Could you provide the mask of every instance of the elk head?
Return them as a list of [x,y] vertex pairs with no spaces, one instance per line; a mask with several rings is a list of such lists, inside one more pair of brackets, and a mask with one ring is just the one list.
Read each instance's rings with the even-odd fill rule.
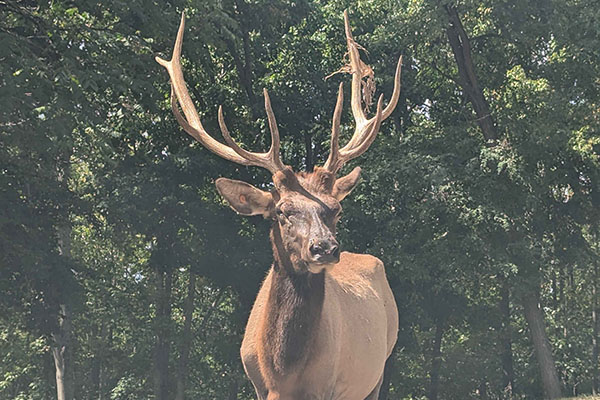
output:
[[[262,191],[245,182],[223,178],[217,179],[216,185],[219,192],[234,210],[243,215],[260,215],[273,220],[272,239],[276,256],[285,254],[290,262],[288,267],[297,273],[318,273],[339,261],[339,245],[335,238],[336,226],[341,210],[340,201],[349,194],[358,182],[361,170],[357,167],[345,177],[335,177],[345,163],[363,154],[373,142],[381,124],[392,112],[398,101],[400,90],[401,56],[396,69],[394,90],[389,104],[383,108],[383,96],[379,97],[375,116],[367,118],[362,102],[363,77],[372,78],[373,72],[360,58],[358,50],[359,46],[353,39],[346,11],[344,17],[349,59],[349,65],[344,69],[352,74],[351,106],[356,126],[352,139],[342,149],[338,148],[343,99],[343,85],[340,84],[333,118],[330,155],[323,167],[316,167],[312,173],[294,173],[290,167],[283,164],[280,158],[280,140],[276,120],[272,110],[268,93],[264,90],[265,107],[272,139],[271,149],[264,153],[248,152],[235,143],[226,127],[221,106],[218,112],[219,125],[226,144],[219,142],[206,132],[188,92],[183,76],[180,61],[185,19],[182,15],[171,61],[156,57],[156,61],[168,70],[171,81],[171,105],[175,117],[184,130],[209,150],[221,157],[242,165],[263,167],[273,174],[274,189],[270,192]],[[179,103],[184,115],[179,110]]]

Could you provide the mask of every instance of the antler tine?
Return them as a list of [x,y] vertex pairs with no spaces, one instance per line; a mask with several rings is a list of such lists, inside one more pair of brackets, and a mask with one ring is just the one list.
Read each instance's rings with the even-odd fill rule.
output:
[[368,125],[364,131],[363,139],[360,143],[353,147],[346,146],[340,151],[341,157],[344,161],[344,163],[361,155],[368,149],[373,142],[379,130],[381,123],[383,120],[383,95],[380,95],[377,105],[376,115],[371,120],[372,124]]
[[383,94],[378,99],[376,115],[373,118],[373,124],[366,127],[366,131],[364,135],[365,139],[358,145],[353,147],[346,146],[340,150],[337,138],[339,131],[339,118],[337,123],[334,122],[334,127],[336,124],[338,133],[332,134],[331,149],[330,155],[324,166],[325,169],[335,174],[342,168],[344,164],[351,160],[360,156],[368,149],[373,142],[383,120],[383,113],[382,109],[383,99]]
[[222,135],[229,146],[233,151],[243,158],[251,161],[254,163],[260,162],[253,153],[243,149],[233,140],[226,125],[224,120],[222,106],[219,106],[218,113],[218,121]]
[[394,82],[394,87],[392,95],[388,104],[384,109],[382,116],[383,120],[387,119],[391,114],[395,108],[399,99],[400,94],[401,90],[401,75],[403,58],[401,54],[398,60],[395,73]]
[[340,83],[339,86],[337,99],[333,117],[331,138],[330,153],[328,158],[324,166],[325,170],[331,170],[335,168],[337,173],[337,168],[333,167],[339,162],[339,139],[341,119],[342,112],[343,106],[343,83]]
[[[270,134],[274,141],[268,153],[254,153],[243,150],[232,140],[224,123],[221,108],[219,110],[219,123],[225,139],[229,146],[219,142],[209,135],[203,126],[187,89],[183,74],[180,60],[185,24],[185,14],[182,13],[181,19],[173,51],[172,59],[168,61],[156,56],[156,61],[168,71],[171,82],[171,105],[175,118],[184,130],[212,152],[225,159],[244,165],[259,166],[267,169],[274,174],[285,167],[279,157],[279,137],[278,132]],[[270,128],[272,128],[274,119],[272,111],[267,110]],[[178,110],[177,102],[181,107],[184,115]]]
[[[392,95],[388,104],[382,111],[382,121],[387,119],[391,114],[395,108],[399,99],[401,88],[401,76],[402,56],[400,56],[396,69],[394,81],[394,87]],[[368,120],[363,120],[363,126],[360,125],[360,118],[355,118],[356,126],[355,133],[346,146],[355,147],[360,145],[364,140],[364,134],[369,131],[368,126],[373,123],[375,117]],[[360,103],[360,96],[358,100]]]
[[218,113],[218,120],[221,132],[226,142],[233,151],[243,158],[251,161],[253,165],[261,166],[271,171],[273,174],[285,167],[280,158],[280,138],[278,129],[274,114],[271,105],[267,90],[264,88],[265,102],[265,107],[271,133],[271,146],[268,152],[264,153],[256,153],[247,151],[242,148],[233,140],[225,123],[223,113],[222,106],[219,106]]
[[268,92],[266,88],[264,88],[263,91],[265,102],[265,109],[267,116],[270,130],[271,134],[271,148],[267,153],[271,161],[275,165],[280,169],[285,168],[280,158],[280,137],[278,128],[275,116],[271,106],[270,98]]
[[351,104],[352,111],[357,125],[362,125],[367,119],[361,104],[361,90],[363,74],[368,66],[361,62],[357,44],[353,38],[347,10],[345,10],[344,15],[345,31],[349,58],[352,77]]
[[[378,110],[375,116],[368,120],[365,111],[362,105],[362,81],[364,77],[372,76],[374,71],[360,59],[359,46],[354,40],[352,34],[347,9],[344,14],[345,31],[349,57],[350,61],[350,70],[352,77],[351,107],[356,126],[353,136],[343,149],[339,150],[333,146],[333,131],[332,134],[332,147],[330,156],[324,167],[333,172],[337,172],[342,167],[344,163],[359,156],[367,150],[374,140],[382,121],[389,117],[395,108],[399,98],[401,86],[401,73],[402,57],[400,57],[396,68],[393,93],[389,103],[383,110],[382,105],[382,97],[380,97],[377,106]],[[332,154],[335,152],[339,153],[333,156],[336,160],[332,160]]]

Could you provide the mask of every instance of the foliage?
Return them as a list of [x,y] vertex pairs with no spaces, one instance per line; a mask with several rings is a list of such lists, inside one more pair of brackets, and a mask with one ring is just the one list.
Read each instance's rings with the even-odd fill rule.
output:
[[[269,263],[268,223],[257,218],[241,219],[225,206],[214,190],[214,180],[221,175],[245,180],[269,189],[267,174],[220,160],[182,133],[170,112],[168,78],[152,57],[169,54],[182,10],[188,13],[183,62],[187,81],[207,131],[218,132],[216,107],[222,103],[229,126],[246,148],[263,149],[269,146],[260,88],[268,87],[280,127],[284,160],[298,169],[320,164],[327,155],[330,123],[338,83],[350,76],[338,73],[344,54],[342,10],[349,8],[357,42],[368,48],[367,60],[374,67],[378,92],[390,96],[396,57],[404,55],[401,103],[366,154],[354,163],[363,167],[362,183],[345,202],[339,237],[344,249],[376,255],[383,260],[401,312],[401,328],[389,388],[388,399],[428,398],[434,375],[439,374],[440,399],[510,398],[503,381],[502,354],[508,331],[515,374],[512,398],[541,398],[543,391],[521,300],[532,292],[539,292],[548,335],[565,394],[591,394],[594,375],[592,314],[598,311],[598,214],[600,199],[600,11],[593,0],[504,1],[336,1],[238,0],[94,2],[8,0],[0,4],[0,305],[4,311],[0,319],[0,398],[28,399],[51,398],[55,393],[54,365],[50,351],[62,303],[71,308],[74,398],[152,399],[157,336],[167,341],[170,390],[173,394],[185,335],[185,303],[191,270],[198,277],[191,327],[192,339],[186,388],[187,398],[253,398],[253,391],[241,367],[238,350],[249,309]],[[474,65],[500,136],[496,146],[487,146],[459,83],[456,63],[446,36],[448,4],[455,5],[470,39]],[[169,314],[161,312],[158,299],[165,278],[173,279],[168,298]],[[342,134],[347,139],[353,128],[346,103]],[[500,306],[505,287],[510,291],[509,316]],[[434,372],[433,361],[440,358],[443,368]],[[442,330],[442,341],[436,345],[436,330]]]

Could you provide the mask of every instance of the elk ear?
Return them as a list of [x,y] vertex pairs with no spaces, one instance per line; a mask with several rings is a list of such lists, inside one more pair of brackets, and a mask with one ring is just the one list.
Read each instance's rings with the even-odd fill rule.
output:
[[255,215],[262,215],[266,218],[270,216],[274,207],[274,202],[271,193],[260,190],[245,182],[236,180],[232,180],[224,178],[220,178],[216,180],[216,186],[218,191],[225,199],[229,203],[230,207],[240,214],[248,216]]
[[339,201],[343,200],[354,188],[357,184],[359,180],[361,172],[361,167],[357,167],[347,175],[336,180],[333,189],[333,196]]

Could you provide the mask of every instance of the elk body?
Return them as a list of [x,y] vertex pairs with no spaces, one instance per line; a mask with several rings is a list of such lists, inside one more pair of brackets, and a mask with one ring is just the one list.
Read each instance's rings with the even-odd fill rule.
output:
[[316,167],[312,173],[295,173],[281,162],[279,151],[279,133],[268,95],[265,90],[265,106],[272,138],[271,149],[265,153],[255,153],[244,150],[233,141],[225,124],[221,107],[218,114],[219,124],[226,144],[216,141],[204,129],[187,90],[180,64],[184,25],[183,14],[171,60],[156,59],[169,73],[172,86],[171,102],[175,117],[185,131],[219,156],[239,164],[264,167],[272,173],[274,188],[271,192],[262,191],[244,182],[221,178],[216,181],[217,189],[235,211],[244,215],[262,215],[273,222],[270,236],[274,257],[273,264],[258,294],[247,325],[241,349],[242,362],[260,400],[325,400],[336,399],[355,400],[376,399],[382,383],[385,363],[397,339],[398,319],[396,304],[387,280],[382,262],[374,256],[341,252],[335,236],[341,209],[340,202],[356,185],[360,176],[360,167],[337,179],[337,174],[346,162],[364,153],[373,141],[383,120],[391,114],[399,98],[401,58],[398,63],[393,94],[386,108],[380,96],[375,116],[368,120],[362,104],[363,77],[372,77],[372,70],[362,62],[345,13],[345,25],[352,80],[351,106],[356,125],[353,137],[342,149],[338,148],[343,99],[343,91],[340,85],[333,118],[330,155],[323,167]]

